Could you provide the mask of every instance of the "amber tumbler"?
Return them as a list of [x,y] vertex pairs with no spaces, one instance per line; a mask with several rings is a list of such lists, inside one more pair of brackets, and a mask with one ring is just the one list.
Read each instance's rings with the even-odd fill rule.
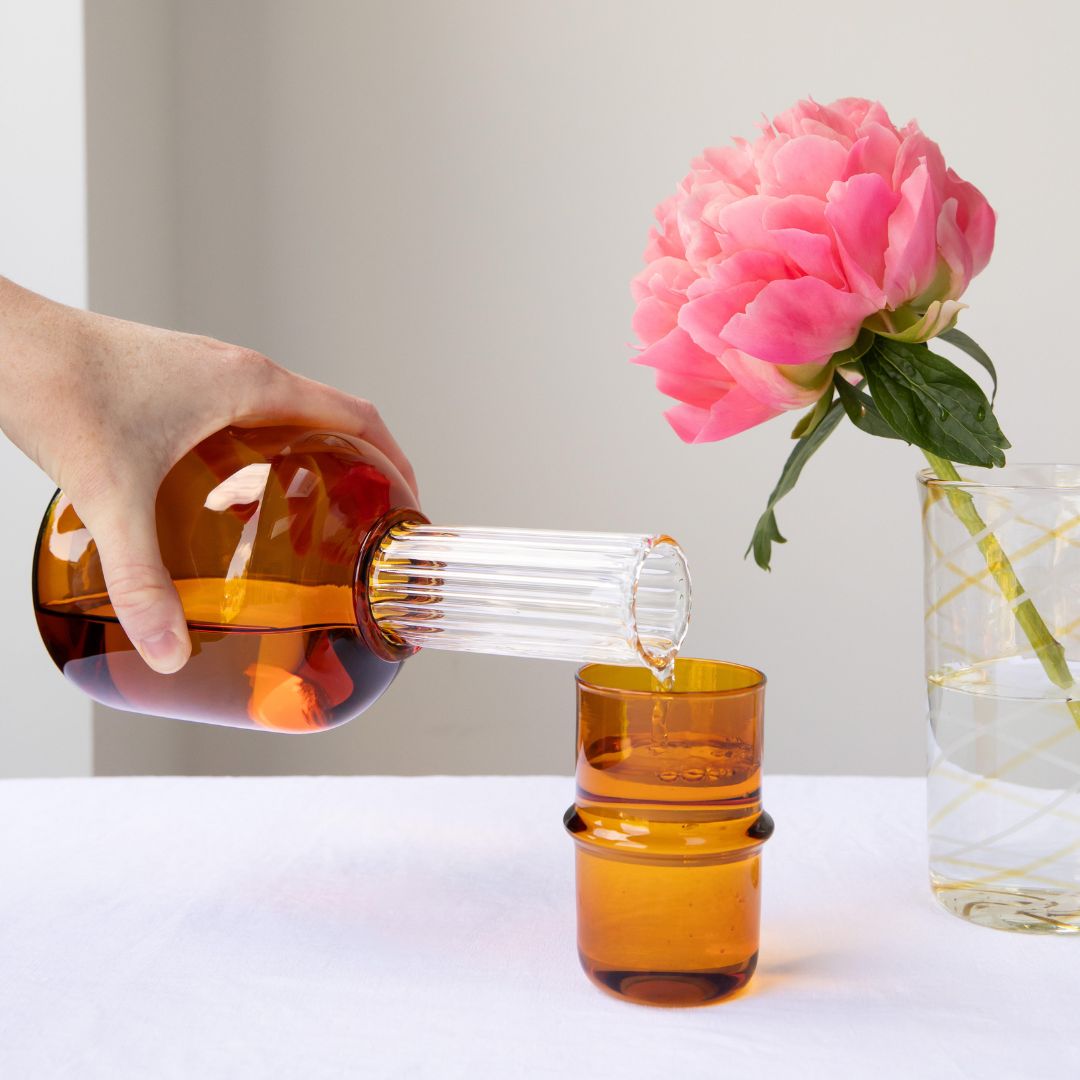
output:
[[577,676],[577,798],[563,819],[575,842],[579,956],[587,976],[602,989],[637,1003],[661,1006],[698,1006],[720,1001],[747,984],[757,965],[760,913],[760,855],[774,825],[761,806],[762,725],[765,678],[759,671],[740,665],[700,659],[678,659],[672,684],[665,690],[647,669],[595,664],[582,667]]

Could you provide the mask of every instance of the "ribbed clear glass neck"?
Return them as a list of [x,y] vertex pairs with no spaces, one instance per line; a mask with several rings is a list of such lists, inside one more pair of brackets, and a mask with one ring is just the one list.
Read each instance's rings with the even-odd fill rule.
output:
[[670,670],[689,623],[690,583],[685,559],[674,539],[660,536],[482,528],[449,528],[410,523],[391,528],[372,559],[368,576],[368,601],[377,625],[392,641],[418,647],[566,660],[648,665],[663,678]]

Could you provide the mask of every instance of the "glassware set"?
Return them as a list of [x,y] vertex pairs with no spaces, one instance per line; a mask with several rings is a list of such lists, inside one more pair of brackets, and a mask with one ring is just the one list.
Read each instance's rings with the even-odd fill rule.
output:
[[[183,603],[192,642],[191,661],[176,675],[158,675],[144,664],[114,615],[93,538],[62,491],[56,494],[41,526],[34,566],[34,605],[43,641],[63,674],[93,698],[117,709],[291,734],[325,730],[353,718],[386,691],[404,661],[421,647],[588,662],[577,674],[577,795],[564,820],[575,848],[579,958],[588,977],[606,991],[640,1004],[680,1006],[718,1002],[747,985],[758,961],[762,848],[774,828],[761,800],[764,675],[748,666],[677,656],[690,616],[690,580],[682,551],[669,536],[436,526],[427,521],[396,469],[371,445],[340,434],[285,427],[227,428],[204,441],[174,467],[159,491],[157,525],[162,554]],[[1080,931],[1080,705],[1072,680],[1080,675],[1080,466],[1013,466],[984,478],[977,469],[955,482],[920,476],[925,542],[926,651],[929,706],[929,820],[931,888],[945,909],[984,926],[1044,933]],[[1023,631],[1036,604],[1047,629],[1045,639]],[[1039,651],[1048,640],[1061,652],[1056,670]],[[1005,565],[1016,588],[1000,588]]]

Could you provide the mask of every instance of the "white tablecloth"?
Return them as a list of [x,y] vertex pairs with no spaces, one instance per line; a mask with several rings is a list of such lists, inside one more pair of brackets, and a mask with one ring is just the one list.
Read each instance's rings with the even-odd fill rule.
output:
[[765,854],[763,937],[759,970],[748,991],[724,1004],[698,1010],[654,1010],[608,998],[585,981],[575,956],[571,850],[559,818],[573,795],[569,778],[536,778],[362,778],[41,780],[0,782],[0,1076],[12,1080],[58,1077],[157,1078],[272,1077],[665,1078],[999,1078],[1080,1076],[1080,941],[1017,936],[970,926],[936,908],[926,887],[922,784],[919,780],[767,777],[764,799],[778,826]]

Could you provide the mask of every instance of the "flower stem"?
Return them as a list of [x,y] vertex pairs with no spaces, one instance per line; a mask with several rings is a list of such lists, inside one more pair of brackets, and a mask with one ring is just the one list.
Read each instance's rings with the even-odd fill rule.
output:
[[[1073,689],[1074,680],[1066,659],[1064,648],[1054,637],[1032,600],[1028,597],[1006,553],[979,513],[970,493],[960,488],[946,488],[946,495],[953,511],[975,541],[986,562],[987,568],[1004,597],[1013,607],[1015,617],[1052,683],[1063,690]],[[924,449],[924,453],[936,475],[944,481],[960,481],[961,477],[953,463]],[[1080,701],[1069,698],[1065,701],[1075,723],[1080,727]]]

